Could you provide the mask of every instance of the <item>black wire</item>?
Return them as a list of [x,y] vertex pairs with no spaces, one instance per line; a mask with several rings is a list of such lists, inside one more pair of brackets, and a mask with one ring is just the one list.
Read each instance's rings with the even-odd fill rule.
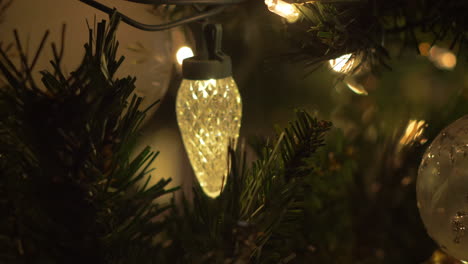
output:
[[[117,13],[120,17],[122,21],[133,27],[146,31],[159,31],[168,29],[189,23],[207,18],[215,15],[223,11],[227,7],[223,5],[223,6],[216,7],[189,17],[173,21],[165,24],[153,25],[144,24],[132,19],[125,15],[117,11]],[[93,0],[78,0],[101,11],[110,15],[112,15],[115,11],[115,9],[106,6],[100,3]]]
[[202,12],[203,11],[203,7],[197,4],[195,4],[193,5],[194,9],[195,9],[199,12]]

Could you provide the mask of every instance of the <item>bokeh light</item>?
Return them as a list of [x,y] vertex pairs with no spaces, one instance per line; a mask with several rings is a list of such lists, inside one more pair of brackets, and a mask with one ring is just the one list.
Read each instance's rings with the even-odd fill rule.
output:
[[350,72],[353,68],[353,67],[355,60],[354,55],[350,53],[341,56],[335,59],[329,60],[329,64],[333,71],[341,73],[346,73]]
[[399,142],[399,147],[401,147],[411,145],[421,139],[421,142],[426,142],[426,140],[421,138],[425,129],[427,126],[427,124],[425,120],[416,120],[412,119],[414,120],[409,120],[408,125],[407,125],[404,133],[401,138]]
[[176,58],[179,65],[182,65],[183,61],[184,60],[186,59],[194,56],[194,54],[191,48],[186,46],[180,47],[176,54]]
[[355,93],[359,95],[368,95],[368,93],[364,86],[358,82],[357,83],[356,79],[351,77],[352,78],[346,78],[345,82],[348,88]]
[[443,48],[436,46],[432,46],[429,51],[428,58],[433,62],[435,66],[441,69],[448,70],[452,70],[456,67],[457,63],[457,58],[456,56],[451,50]]
[[300,15],[299,11],[295,6],[294,4],[291,4],[281,0],[265,0],[265,3],[270,11],[286,19],[289,23],[293,23],[297,21],[299,19]]

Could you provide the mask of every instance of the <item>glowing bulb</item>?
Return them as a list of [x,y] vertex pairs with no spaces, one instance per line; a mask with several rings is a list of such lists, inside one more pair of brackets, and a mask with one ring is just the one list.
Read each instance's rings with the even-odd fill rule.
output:
[[300,15],[299,11],[294,4],[292,4],[285,2],[281,0],[265,0],[265,3],[270,11],[286,19],[289,23],[293,23],[297,21],[298,20]]
[[228,150],[229,146],[235,147],[238,138],[241,123],[242,107],[241,98],[236,84],[232,77],[222,78],[224,79],[192,80],[184,79],[179,89],[176,102],[176,111],[178,123],[180,128],[185,148],[196,176],[202,188],[207,195],[214,198],[220,195],[227,178],[229,167],[229,163]]
[[430,49],[431,47],[429,43],[425,42],[419,44],[419,48],[420,54],[423,56],[427,56],[425,57],[429,56]]
[[451,70],[454,69],[457,63],[457,58],[453,52],[447,49],[434,46],[430,48],[430,49],[428,57],[435,65],[437,67],[441,69]]
[[353,67],[355,60],[351,53],[350,54],[346,54],[339,57],[335,59],[329,60],[329,64],[333,71],[341,73],[346,73],[350,72],[353,68]]
[[353,76],[349,76],[349,78],[346,78],[345,81],[346,84],[349,89],[355,93],[359,95],[368,95],[368,93],[363,85],[358,82]]
[[405,130],[405,132],[400,139],[399,144],[400,148],[404,146],[410,145],[414,143],[419,140],[422,136],[424,131],[427,126],[427,125],[426,121],[422,120],[409,120],[408,124]]
[[451,52],[447,52],[440,56],[439,61],[439,67],[443,68],[444,69],[452,69],[456,66],[457,62],[457,59],[455,55]]
[[182,65],[183,61],[184,60],[186,59],[194,56],[194,54],[191,48],[186,46],[180,47],[176,54],[176,58],[179,65]]

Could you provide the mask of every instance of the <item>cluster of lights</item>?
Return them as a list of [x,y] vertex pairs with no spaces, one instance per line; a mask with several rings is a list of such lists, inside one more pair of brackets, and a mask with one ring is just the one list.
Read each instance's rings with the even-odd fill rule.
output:
[[[178,93],[177,104],[177,117],[186,149],[193,168],[202,188],[208,196],[215,198],[220,194],[227,176],[228,166],[227,153],[230,140],[237,140],[240,125],[241,111],[241,100],[235,83],[232,77],[218,79],[194,80],[184,79]],[[422,55],[427,57],[440,69],[453,69],[456,65],[456,56],[449,50],[435,46],[431,46],[427,43],[422,43],[419,47]],[[428,140],[421,137],[428,124],[423,120],[409,120],[404,133],[399,141],[399,149],[417,142],[424,143]],[[296,22],[300,17],[300,13],[295,5],[279,0],[265,0],[265,3],[270,11],[284,18],[290,23]],[[334,59],[329,60],[329,65],[332,70],[341,74],[348,74],[353,70],[357,60],[355,54],[349,53]],[[345,77],[345,83],[350,90],[359,95],[368,95],[366,89],[358,82],[354,76],[350,75]],[[176,52],[176,60],[179,65],[183,65],[183,60],[194,57],[194,51],[189,46],[183,46]],[[229,116],[223,115],[224,111],[216,111],[221,105],[214,106],[206,103],[216,96],[218,101],[231,109]],[[203,109],[198,113],[194,113],[194,109]],[[205,115],[205,111],[213,114]],[[217,120],[213,124],[210,120]]]
[[[294,23],[301,17],[301,13],[295,4],[288,3],[284,1],[280,0],[265,0],[266,5],[270,11],[286,19],[290,23]],[[332,70],[339,73],[343,74],[347,74],[352,71],[355,65],[356,60],[354,55],[350,53],[341,56],[337,58],[329,60],[329,64]],[[359,95],[368,95],[368,93],[362,84],[358,83],[353,76],[348,76],[345,79],[345,83],[350,90]]]
[[439,47],[435,45],[433,47],[428,43],[424,42],[419,45],[420,54],[427,57],[431,61],[432,61],[437,68],[447,70],[453,70],[456,66],[457,62],[457,58],[455,54],[451,50],[444,48]]

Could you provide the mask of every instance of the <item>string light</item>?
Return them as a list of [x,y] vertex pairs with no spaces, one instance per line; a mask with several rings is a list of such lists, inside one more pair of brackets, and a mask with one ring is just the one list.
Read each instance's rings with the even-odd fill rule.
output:
[[[332,70],[341,74],[348,74],[353,70],[356,63],[356,56],[351,53],[348,53],[337,58],[329,60],[329,65]],[[359,95],[364,95],[365,97],[368,93],[364,86],[357,81],[355,77],[357,73],[353,71],[353,75],[349,74],[344,78],[344,82],[349,89],[355,93]]]
[[367,91],[362,84],[358,83],[356,79],[352,76],[347,76],[349,77],[345,78],[345,82],[348,88],[355,93],[359,95],[368,95],[368,93]]
[[204,26],[205,40],[205,49],[200,51],[196,56],[184,60],[182,65],[184,78],[178,92],[176,102],[176,110],[177,118],[185,148],[191,164],[199,183],[206,195],[212,198],[219,196],[227,179],[229,168],[229,158],[228,153],[229,147],[235,148],[239,133],[241,123],[242,109],[241,98],[236,83],[232,77],[231,64],[230,58],[221,52],[221,29],[219,25],[209,25]]
[[454,69],[457,63],[457,59],[454,53],[451,51],[447,49],[438,47],[439,46],[432,46],[430,50],[429,49],[429,54],[428,56],[431,61],[435,64],[435,66],[441,69],[450,70]]
[[297,21],[300,17],[300,13],[296,6],[293,4],[291,4],[281,0],[265,0],[265,3],[270,11],[286,19],[289,23],[293,23]]
[[424,42],[419,45],[419,50],[421,55],[428,57],[429,60],[433,62],[436,67],[447,70],[452,70],[456,67],[457,63],[457,58],[455,54],[451,50],[439,47],[435,45],[431,47],[429,43]]
[[456,66],[457,62],[457,59],[455,55],[451,52],[447,52],[440,56],[439,65],[441,68],[448,69],[452,69]]
[[423,42],[418,45],[419,51],[422,56],[429,56],[429,52],[431,48],[431,45],[430,44],[426,42]]
[[350,72],[353,68],[353,67],[355,60],[354,55],[350,53],[341,56],[337,58],[329,60],[329,64],[332,70],[336,72],[342,73],[346,73]]
[[428,126],[425,120],[415,120],[411,119],[408,123],[406,127],[405,132],[400,139],[399,144],[399,148],[403,147],[404,146],[408,146],[413,144],[419,140],[420,140],[420,143],[424,143],[428,140],[424,139],[421,139],[421,138],[426,127]]
[[186,46],[182,46],[184,47],[179,48],[177,52],[176,53],[176,58],[179,65],[182,65],[183,61],[184,60],[186,59],[194,56],[194,54],[191,48]]

